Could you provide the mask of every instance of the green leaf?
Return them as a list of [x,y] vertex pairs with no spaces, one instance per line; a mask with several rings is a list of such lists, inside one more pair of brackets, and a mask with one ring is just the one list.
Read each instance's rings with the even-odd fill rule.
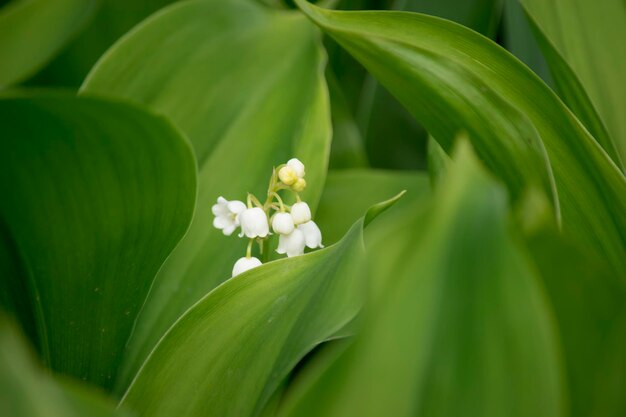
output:
[[366,218],[371,218],[397,201],[397,197],[374,207],[352,227],[341,241],[331,247],[301,256],[271,262],[228,280],[202,299],[183,315],[161,340],[139,372],[122,401],[141,415],[157,416],[252,416],[258,414],[283,380],[305,354],[353,319],[361,307],[366,280],[363,265],[362,233]]
[[563,347],[564,358],[567,369],[571,416],[601,415],[606,416],[623,416],[626,412],[626,402],[622,394],[626,387],[622,376],[626,374],[626,361],[622,358],[626,347],[626,310],[623,305],[626,294],[624,286],[605,264],[559,234],[554,227],[543,226],[535,229],[527,238],[527,245],[544,283],[547,294],[554,309],[555,317]]
[[129,416],[125,411],[115,410],[115,405],[107,400],[98,392],[78,385],[75,381],[63,381],[64,385],[59,384],[48,374],[38,367],[28,346],[14,327],[3,314],[0,318],[0,387],[0,414],[4,417],[76,417],[89,416],[98,417]]
[[[33,313],[22,322],[36,326],[28,332],[37,335],[37,343],[45,364],[53,369],[110,389],[117,373],[125,345],[156,273],[187,228],[193,212],[196,184],[193,155],[189,144],[169,122],[135,106],[103,99],[56,94],[7,97],[0,99],[0,134],[2,138],[0,157],[0,213],[3,246],[12,248],[20,261],[19,265],[0,264],[3,297],[31,307]],[[26,308],[10,308],[22,313]]]
[[199,169],[198,209],[189,231],[160,271],[136,325],[134,334],[128,346],[128,359],[118,385],[118,392],[123,392],[149,353],[167,330],[189,307],[231,275],[232,265],[245,251],[246,242],[235,237],[227,238],[211,226],[211,208],[220,194],[228,199],[245,199],[247,191],[263,197],[272,168],[295,156],[305,163],[307,188],[301,197],[314,208],[317,204],[324,182],[330,145],[330,114],[324,74],[325,55],[320,46],[319,33],[298,11],[275,11],[250,1],[238,0],[229,1],[212,0],[186,2],[171,6],[148,19],[108,51],[86,80],[82,91],[122,96],[142,103],[156,111],[167,115],[187,134],[195,148]]
[[[539,0],[519,0],[543,36],[538,39],[548,60],[552,70],[557,74],[564,74],[563,66],[567,63],[583,87],[569,91],[566,85],[558,88],[568,102],[583,101],[577,106],[592,107],[584,113],[591,114],[591,109],[596,109],[617,146],[622,160],[626,160],[626,87],[624,79],[626,72],[626,49],[623,41],[626,37],[626,6],[622,0],[604,0],[600,2],[591,2],[587,0],[566,0],[559,3]],[[592,106],[580,98],[583,94],[583,89],[589,96]],[[568,79],[576,79],[572,74],[565,82],[574,83]],[[549,51],[552,47],[556,51]]]
[[456,133],[463,130],[468,134],[478,155],[493,172],[503,179],[516,200],[525,187],[532,184],[539,185],[554,201],[556,215],[561,217],[563,230],[607,261],[616,274],[623,275],[626,268],[626,178],[589,133],[552,91],[535,75],[505,50],[470,30],[447,21],[414,13],[384,12],[337,12],[320,9],[301,0],[296,1],[308,16],[360,61],[387,88],[407,107],[449,153]]
[[41,0],[19,1],[15,0],[0,10],[0,88],[19,82],[31,75],[50,60],[92,16],[97,4],[96,0]]
[[[579,79],[572,69],[550,41],[545,36],[532,20],[526,23],[533,32],[539,46],[543,52],[550,70],[552,83],[559,95],[601,145],[617,165],[623,170],[624,166],[615,142],[611,137]],[[520,0],[510,0],[523,12],[523,7],[516,2]]]
[[487,175],[467,147],[462,147],[437,191],[427,212],[417,210],[388,232],[388,239],[380,241],[377,247],[384,248],[391,241],[401,242],[402,250],[395,252],[395,268],[384,271],[387,284],[384,293],[369,310],[361,333],[347,350],[319,376],[285,404],[280,416],[416,416],[561,416],[566,412],[564,387],[557,340],[542,288],[510,229],[506,191]]

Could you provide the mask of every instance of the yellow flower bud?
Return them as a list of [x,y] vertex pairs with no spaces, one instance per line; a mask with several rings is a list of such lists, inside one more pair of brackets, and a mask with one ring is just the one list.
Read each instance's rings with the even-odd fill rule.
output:
[[292,185],[292,190],[296,191],[294,192],[299,192],[303,191],[306,187],[306,181],[302,178],[298,178],[296,182]]
[[291,186],[295,184],[298,181],[298,177],[296,172],[292,167],[288,166],[284,166],[279,170],[278,175],[279,178],[281,182],[282,182],[286,185]]

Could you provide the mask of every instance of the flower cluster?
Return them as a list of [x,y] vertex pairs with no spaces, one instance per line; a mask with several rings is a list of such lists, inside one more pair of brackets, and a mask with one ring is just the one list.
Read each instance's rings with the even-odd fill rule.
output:
[[[221,229],[224,235],[230,236],[236,229],[240,227],[239,237],[245,237],[249,239],[246,256],[239,259],[234,265],[232,272],[232,277],[263,264],[258,258],[251,256],[252,246],[255,240],[258,244],[262,255],[267,259],[268,250],[264,248],[270,235],[270,223],[272,231],[280,236],[276,253],[285,254],[289,257],[303,254],[306,247],[313,249],[323,247],[321,231],[311,218],[311,212],[308,204],[300,199],[299,193],[306,189],[305,168],[304,163],[294,158],[274,169],[269,184],[266,201],[263,205],[255,196],[249,193],[247,199],[247,204],[236,200],[229,201],[220,196],[212,209],[214,216],[213,224],[217,229]],[[296,203],[291,206],[285,204],[279,193],[283,189],[295,194]]]

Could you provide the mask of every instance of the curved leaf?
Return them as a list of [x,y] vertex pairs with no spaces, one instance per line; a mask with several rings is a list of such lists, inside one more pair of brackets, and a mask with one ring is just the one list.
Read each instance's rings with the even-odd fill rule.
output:
[[353,55],[398,98],[448,151],[456,134],[463,130],[467,132],[478,154],[488,167],[506,182],[515,199],[528,184],[538,184],[554,199],[556,214],[561,216],[563,230],[609,262],[616,274],[623,275],[626,270],[626,187],[626,178],[589,133],[552,91],[535,75],[507,52],[490,41],[470,30],[447,21],[414,13],[386,12],[337,12],[320,9],[301,0],[295,0],[307,15]]
[[[365,218],[361,218],[339,243],[325,249],[301,256],[271,262],[235,277],[221,285],[202,299],[183,315],[161,340],[139,372],[122,401],[141,415],[150,416],[236,416],[241,417],[257,415],[282,381],[304,355],[354,318],[361,306],[366,282],[362,267],[363,255],[362,234]],[[369,210],[365,217],[371,218],[398,200],[398,196]]]
[[[585,89],[570,66],[537,26],[535,22],[531,20],[528,24],[534,35],[550,70],[552,83],[559,95],[601,145],[617,165],[624,170],[624,166],[618,149],[613,138],[611,137]],[[518,0],[511,0],[524,13],[522,6],[517,4]]]
[[51,59],[85,23],[92,16],[97,4],[96,0],[42,0],[20,1],[15,0],[0,10],[0,88],[23,80],[32,74]]
[[385,270],[386,290],[371,308],[364,320],[363,330],[346,352],[333,362],[321,366],[315,382],[304,383],[284,405],[280,416],[431,416],[560,416],[566,413],[563,377],[551,315],[542,290],[525,256],[510,233],[506,191],[488,177],[467,148],[461,148],[437,191],[427,212],[415,211],[398,222],[376,246],[382,250],[392,241],[400,241],[401,250],[395,252],[395,268]]
[[54,370],[74,376],[109,389],[112,385],[119,367],[124,347],[156,273],[167,256],[185,232],[192,216],[196,187],[193,155],[189,144],[169,122],[128,104],[100,99],[56,94],[0,98],[0,133],[2,137],[0,159],[0,217],[6,226],[2,241],[10,243],[22,263],[20,268],[3,269],[1,276],[2,289],[13,299],[22,299],[34,309],[33,319],[43,361]]
[[[586,0],[545,1],[541,0],[519,0],[542,34],[539,39],[547,59],[554,55],[549,49],[553,47],[561,55],[554,58],[556,62],[549,62],[551,70],[562,73],[558,60],[563,59],[577,76],[596,109],[614,140],[621,155],[622,160],[626,160],[626,87],[624,79],[626,72],[626,49],[623,41],[626,37],[626,6],[622,0],[604,0],[600,2],[591,2]],[[565,92],[565,89],[559,88],[559,92]],[[565,95],[566,99],[572,98]]]
[[316,29],[298,11],[276,11],[247,0],[185,2],[168,8],[151,17],[113,47],[92,71],[83,87],[83,91],[117,95],[141,102],[158,112],[168,115],[187,133],[195,148],[199,167],[198,213],[188,233],[160,271],[142,313],[129,346],[129,356],[117,390],[123,391],[158,340],[183,312],[230,275],[234,261],[244,253],[246,242],[234,237],[227,238],[211,226],[211,206],[220,194],[229,199],[244,199],[248,191],[263,197],[272,168],[294,156],[305,162],[307,187],[302,197],[312,206],[316,206],[324,181],[330,144],[330,121],[328,96],[323,74],[325,58]]

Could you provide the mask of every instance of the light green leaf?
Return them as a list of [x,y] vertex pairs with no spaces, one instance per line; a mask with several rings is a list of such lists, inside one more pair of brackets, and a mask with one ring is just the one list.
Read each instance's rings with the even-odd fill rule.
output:
[[0,9],[0,88],[19,82],[31,75],[50,60],[92,16],[97,4],[96,0],[15,0]]
[[391,241],[400,241],[403,249],[395,252],[395,268],[384,271],[387,283],[384,293],[369,310],[361,333],[343,355],[323,371],[314,383],[310,382],[284,405],[280,416],[430,416],[560,416],[566,414],[565,395],[558,343],[542,289],[510,229],[506,192],[487,175],[467,148],[462,147],[437,191],[427,212],[416,211],[395,228],[388,230],[388,239],[379,241],[377,247],[384,248]]
[[244,254],[246,242],[233,236],[228,238],[212,227],[211,207],[220,195],[228,199],[245,199],[248,190],[263,198],[272,167],[296,157],[305,162],[307,187],[302,196],[314,209],[324,184],[330,143],[330,119],[327,88],[323,77],[325,57],[320,45],[318,30],[297,11],[276,11],[247,0],[186,2],[171,6],[148,19],[107,52],[88,77],[82,91],[122,96],[145,104],[153,110],[167,115],[188,135],[195,148],[199,167],[199,189],[197,213],[188,233],[161,269],[139,319],[128,347],[128,359],[117,390],[123,392],[136,372],[156,343],[181,314],[230,275],[234,261]]
[[189,144],[169,122],[134,106],[102,99],[55,94],[8,97],[0,99],[0,134],[2,138],[0,157],[0,213],[3,246],[11,248],[21,265],[0,264],[3,304],[19,314],[31,308],[31,314],[22,320],[26,326],[36,326],[28,332],[37,335],[37,343],[45,364],[55,370],[110,389],[117,373],[125,345],[156,273],[165,259],[188,227],[193,212],[196,186],[194,158]]
[[609,270],[605,264],[563,237],[552,227],[542,226],[531,232],[527,238],[527,243],[534,262],[543,280],[547,294],[554,309],[555,317],[562,343],[567,371],[571,416],[601,415],[609,417],[626,415],[626,402],[622,394],[626,388],[623,377],[626,373],[626,362],[622,356],[626,348],[626,310],[624,303],[626,293],[623,283]]
[[[626,87],[624,79],[626,72],[626,49],[623,44],[626,37],[626,4],[621,0],[604,0],[597,2],[582,0],[547,1],[539,0],[520,0],[527,12],[545,38],[539,40],[548,61],[553,53],[546,51],[551,47],[558,52],[554,62],[549,62],[552,70],[559,74],[563,73],[563,63],[558,62],[561,58],[567,63],[579,80],[605,125],[616,144],[622,160],[626,160]],[[568,103],[572,97],[567,94],[567,85],[560,89]],[[571,95],[582,96],[581,92],[574,90]]]
[[4,417],[81,417],[85,416],[98,417],[129,416],[126,412],[120,410],[116,411],[114,404],[105,399],[102,395],[95,391],[79,385],[74,381],[64,381],[64,385],[58,384],[52,377],[37,366],[29,348],[14,327],[5,316],[0,316],[0,388],[0,414]]
[[320,9],[301,0],[297,0],[298,5],[322,28],[354,56],[401,101],[441,144],[448,152],[458,131],[465,131],[469,136],[477,153],[490,169],[504,180],[515,198],[529,184],[538,184],[554,200],[556,216],[561,216],[563,230],[607,261],[616,274],[623,275],[626,268],[626,178],[582,125],[558,98],[540,79],[506,51],[472,31],[444,20],[413,13],[385,12],[337,12]]
[[[424,173],[405,171],[392,171],[368,169],[353,169],[349,170],[330,170],[315,219],[323,233],[323,240],[325,244],[337,243],[366,209],[379,201],[384,200],[406,189],[408,193],[394,206],[393,216],[420,201],[426,200],[429,195],[428,176]],[[372,227],[366,229],[366,245],[370,243],[369,236],[376,233],[387,220],[388,216],[382,215]]]
[[305,354],[329,337],[355,317],[361,306],[366,283],[363,259],[362,233],[366,218],[371,218],[394,203],[398,196],[374,207],[352,227],[340,242],[325,249],[301,256],[274,261],[237,276],[222,284],[202,299],[183,315],[161,340],[133,381],[122,402],[144,416],[253,416],[258,414],[283,380]]

